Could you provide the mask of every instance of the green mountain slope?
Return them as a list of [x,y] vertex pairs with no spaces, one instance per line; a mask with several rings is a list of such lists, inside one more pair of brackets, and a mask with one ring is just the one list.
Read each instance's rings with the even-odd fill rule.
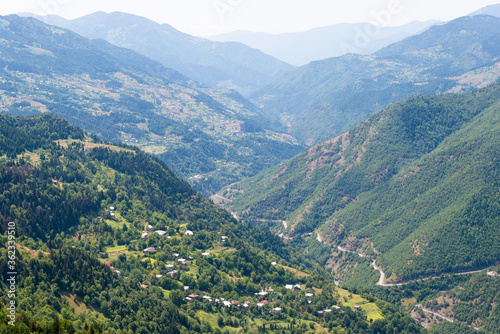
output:
[[148,152],[158,155],[180,175],[206,194],[210,194],[226,185],[262,170],[296,154],[301,148],[291,136],[269,130],[264,113],[234,91],[207,87],[191,81],[177,72],[132,51],[114,46],[102,40],[91,41],[64,29],[46,25],[36,19],[7,16],[0,20],[0,68],[0,111],[18,115],[30,115],[50,112],[66,118],[72,123],[108,140],[133,144]]
[[[0,330],[7,333],[158,333],[261,332],[267,330],[289,333],[323,332],[327,330],[346,331],[351,327],[358,333],[393,332],[396,328],[405,333],[422,333],[423,329],[389,304],[367,295],[361,296],[339,289],[318,266],[296,253],[279,238],[236,221],[229,214],[195,192],[188,184],[176,177],[165,164],[140,150],[129,146],[113,146],[94,137],[86,137],[83,131],[52,115],[31,118],[0,117],[0,209],[0,246],[1,290],[9,292],[8,277],[16,275],[16,319],[10,328],[7,307],[12,299],[7,292],[0,295]],[[332,308],[334,304],[341,307],[323,316],[316,311]],[[362,306],[360,311],[353,311],[353,300]],[[286,284],[298,285],[294,291],[286,288]],[[13,265],[17,274],[6,274],[12,270]],[[11,263],[8,254],[16,254]]]
[[369,56],[362,56],[350,54],[344,56],[311,63],[286,74],[250,97],[253,101],[287,125],[289,133],[294,135],[304,143],[310,145],[337,135],[346,131],[375,112],[395,102],[414,95],[443,93],[451,91],[457,92],[483,86],[496,80],[500,73],[498,69],[500,18],[481,15],[461,18],[441,26],[435,26],[421,34],[391,45]]
[[262,87],[275,78],[295,68],[294,67],[273,57],[240,43],[230,42],[223,43],[211,41],[183,33],[166,24],[159,24],[142,17],[120,12],[107,13],[97,12],[74,20],[67,20],[57,17],[40,17],[44,21],[73,31],[90,39],[103,39],[117,46],[128,48],[157,61],[167,67],[172,68],[195,80],[217,87],[234,89],[244,93],[248,93]]
[[[414,278],[420,276],[479,267],[491,264],[500,256],[497,219],[498,211],[498,145],[499,127],[498,118],[500,85],[497,83],[486,88],[466,94],[416,97],[392,105],[340,136],[314,146],[281,166],[273,168],[253,178],[233,186],[223,194],[233,200],[227,204],[246,220],[280,220],[280,224],[274,229],[299,239],[316,230],[319,239],[376,257],[378,263],[393,280]],[[286,220],[286,226],[281,227],[281,220]]]

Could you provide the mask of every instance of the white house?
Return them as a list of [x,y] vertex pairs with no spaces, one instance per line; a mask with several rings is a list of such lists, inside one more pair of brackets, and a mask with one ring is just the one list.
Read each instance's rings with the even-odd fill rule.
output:
[[188,230],[185,232],[185,235],[190,236],[194,235],[194,233],[192,231]]

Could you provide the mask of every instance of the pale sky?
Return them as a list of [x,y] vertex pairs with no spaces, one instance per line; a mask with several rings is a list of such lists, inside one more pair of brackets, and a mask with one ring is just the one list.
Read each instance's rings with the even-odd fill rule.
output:
[[14,14],[21,12],[32,12],[40,15],[53,14],[71,19],[98,11],[120,11],[143,16],[160,23],[167,23],[179,30],[193,35],[206,36],[237,30],[245,30],[274,33],[305,31],[312,28],[344,22],[356,23],[361,22],[372,22],[384,26],[392,26],[404,24],[416,20],[424,21],[432,19],[449,20],[466,15],[487,5],[500,3],[500,0],[298,0],[2,0],[0,4],[0,15]]

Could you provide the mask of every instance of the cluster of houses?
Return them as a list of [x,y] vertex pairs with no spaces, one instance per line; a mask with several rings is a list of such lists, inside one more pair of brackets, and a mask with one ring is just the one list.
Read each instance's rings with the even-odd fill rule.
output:
[[[214,303],[218,303],[223,305],[227,307],[235,307],[241,309],[249,309],[252,303],[248,301],[247,302],[241,303],[237,301],[230,301],[223,299],[225,298],[216,299],[209,296],[205,296],[201,297],[195,294],[191,294],[186,297],[187,302],[191,302],[197,300],[203,300]],[[270,302],[265,298],[265,296],[275,291],[273,288],[269,287],[265,291],[261,291],[254,294],[259,301],[253,305],[257,306],[255,307],[261,308]],[[300,291],[301,288],[300,285],[285,285],[285,288],[295,291]],[[282,310],[282,308],[276,307],[271,309],[272,312],[280,313]],[[315,295],[311,293],[306,293],[305,297],[311,297]],[[186,291],[190,287],[184,287]],[[340,309],[337,305],[333,307]],[[326,309],[325,312],[329,312]],[[308,301],[310,303],[312,302]]]
[[[208,296],[199,297],[201,296],[194,294],[189,294],[185,299],[190,302],[197,300],[204,300],[212,303],[216,303],[221,304],[228,308],[232,307],[240,309],[249,309],[251,305],[251,302],[247,302],[241,303],[238,301],[229,301],[222,298],[219,299]],[[266,300],[262,300],[255,304],[256,307],[261,308],[269,302]],[[273,308],[272,311],[277,312],[281,312],[282,308]]]
[[[333,310],[340,310],[341,308],[340,306],[334,305],[330,308],[326,309],[317,311],[318,315],[323,316],[325,314],[333,312]],[[358,305],[356,305],[355,308],[357,310],[361,307]]]

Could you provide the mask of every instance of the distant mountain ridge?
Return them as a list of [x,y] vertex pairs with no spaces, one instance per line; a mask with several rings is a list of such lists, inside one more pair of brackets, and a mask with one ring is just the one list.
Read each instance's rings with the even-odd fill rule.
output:
[[431,21],[421,22],[416,21],[399,27],[380,27],[370,23],[342,23],[326,27],[316,28],[304,32],[279,34],[255,33],[247,31],[237,31],[210,37],[212,41],[227,42],[240,42],[264,52],[292,65],[301,66],[311,62],[340,56],[346,53],[352,53],[368,55],[382,48],[412,35],[423,32],[431,26],[440,23],[436,20]]
[[288,132],[309,145],[342,133],[375,112],[392,103],[412,95],[440,93],[465,90],[483,86],[493,81],[500,76],[498,65],[500,54],[500,18],[482,15],[459,18],[442,26],[434,26],[420,35],[413,36],[384,48],[369,57],[351,54],[310,63],[284,75],[280,78],[251,96],[252,101],[277,118],[288,127]]
[[490,5],[482,8],[477,11],[474,12],[469,14],[469,16],[480,15],[489,15],[493,16],[500,17],[500,4],[493,4],[495,5]]
[[288,64],[240,43],[220,43],[182,33],[168,24],[159,24],[143,17],[120,12],[107,13],[97,12],[72,20],[66,20],[56,16],[40,17],[43,21],[71,30],[85,37],[92,39],[101,38],[115,45],[131,49],[183,74],[188,77],[198,81],[218,87],[235,89],[242,93],[248,93],[269,83],[272,79],[295,68]]

